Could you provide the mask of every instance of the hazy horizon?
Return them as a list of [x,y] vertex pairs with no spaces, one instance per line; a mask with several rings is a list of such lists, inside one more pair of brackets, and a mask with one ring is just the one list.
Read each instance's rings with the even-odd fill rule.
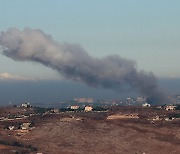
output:
[[[24,102],[28,101],[35,104],[40,103],[45,104],[58,103],[62,101],[66,101],[71,100],[77,97],[91,97],[95,99],[96,100],[101,100],[101,99],[105,100],[118,99],[122,98],[131,97],[142,96],[133,91],[129,91],[122,93],[118,93],[111,90],[99,88],[95,88],[89,87],[81,83],[74,82],[61,80],[61,81],[54,80],[34,81],[17,81],[0,80],[1,87],[0,88],[0,105],[4,106],[9,105],[10,100],[12,104],[20,104]],[[180,83],[180,79],[165,78],[161,78],[158,83],[166,90],[167,94],[171,95],[180,94],[179,83]]]

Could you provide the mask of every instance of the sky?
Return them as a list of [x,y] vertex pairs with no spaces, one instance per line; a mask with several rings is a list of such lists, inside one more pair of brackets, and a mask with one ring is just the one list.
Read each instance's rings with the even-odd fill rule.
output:
[[[180,50],[180,22],[179,18],[180,14],[180,1],[178,0],[126,0],[85,0],[87,1],[79,0],[54,0],[53,2],[49,0],[33,0],[29,1],[19,0],[14,1],[6,0],[0,0],[0,31],[6,31],[8,28],[15,27],[22,30],[27,27],[35,29],[41,29],[46,33],[50,35],[58,42],[76,43],[82,45],[89,54],[95,57],[103,57],[110,54],[118,54],[123,57],[135,60],[137,63],[139,69],[143,69],[147,71],[151,71],[160,77],[180,77],[180,73],[179,69],[180,63],[179,59],[180,55],[179,48]],[[0,54],[1,73],[5,72],[18,75],[31,76],[39,78],[43,76],[47,78],[57,79],[61,77],[55,72],[38,64],[28,63],[15,62]]]
[[[55,40],[62,43],[64,42],[80,44],[90,55],[101,58],[111,54],[117,54],[125,58],[135,60],[139,70],[141,69],[153,72],[157,77],[164,78],[180,78],[180,51],[180,19],[180,1],[178,0],[106,0],[52,0],[33,0],[29,1],[19,0],[14,1],[10,0],[0,0],[0,31],[7,31],[9,28],[14,27],[22,30],[27,27],[34,29],[40,29],[51,36]],[[4,78],[19,80],[43,79],[50,80],[60,80],[62,79],[60,74],[53,70],[40,64],[31,62],[18,62],[8,58],[1,54],[0,55],[0,79],[6,79]]]

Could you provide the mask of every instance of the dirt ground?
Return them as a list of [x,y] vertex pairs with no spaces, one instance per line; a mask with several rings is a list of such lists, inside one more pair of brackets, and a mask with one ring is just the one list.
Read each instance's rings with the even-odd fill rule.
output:
[[50,118],[44,119],[40,126],[20,138],[29,144],[36,145],[41,153],[51,153],[55,154],[62,153],[92,154],[93,153],[102,154],[139,154],[157,154],[180,154],[180,132],[179,125],[156,124],[144,123],[138,119],[126,120],[100,120],[90,119],[76,120],[76,118],[66,121],[61,118]]
[[[114,112],[114,111],[107,113],[64,113],[53,115],[46,115],[37,119],[35,122],[35,128],[27,132],[20,135],[16,135],[17,131],[12,131],[8,130],[1,132],[1,136],[9,136],[9,138],[14,139],[26,145],[31,145],[38,148],[38,152],[45,154],[180,154],[180,121],[172,121],[168,122],[164,121],[157,121],[153,123],[146,118],[118,119],[107,119],[108,114],[116,114],[119,112],[122,114],[123,111],[118,111]],[[135,110],[135,112],[133,108],[132,112],[141,114],[141,117],[145,117],[147,111],[144,112]],[[0,146],[0,152],[6,149],[6,146]],[[161,113],[155,111],[156,113],[152,112],[153,116]],[[128,112],[132,113],[129,109]],[[10,153],[13,153],[12,149]],[[36,152],[30,152],[33,153],[38,153]],[[127,110],[125,112],[127,115]]]

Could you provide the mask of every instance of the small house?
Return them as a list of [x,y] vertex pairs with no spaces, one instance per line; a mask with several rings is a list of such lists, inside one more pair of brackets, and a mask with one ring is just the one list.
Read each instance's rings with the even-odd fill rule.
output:
[[9,126],[9,128],[8,126],[9,130],[14,130],[15,126]]
[[93,107],[91,106],[86,106],[84,110],[87,112],[94,110],[93,109]]
[[28,130],[31,124],[32,123],[27,123],[29,122],[21,124],[21,129],[24,130]]
[[151,105],[147,103],[142,104],[143,107],[150,107]]
[[76,105],[72,105],[70,108],[70,109],[75,110],[79,109],[80,107]]

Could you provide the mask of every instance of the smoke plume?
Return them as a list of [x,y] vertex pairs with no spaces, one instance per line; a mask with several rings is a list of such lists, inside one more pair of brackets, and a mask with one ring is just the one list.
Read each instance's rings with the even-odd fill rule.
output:
[[125,87],[135,90],[142,95],[148,98],[149,102],[154,103],[164,103],[165,99],[164,95],[157,84],[157,80],[155,76],[150,72],[146,72],[142,70],[137,70],[136,65],[134,61],[123,58],[117,55],[111,55],[101,59],[90,56],[80,45],[76,44],[70,44],[66,43],[60,44],[53,40],[51,36],[46,34],[40,30],[35,30],[27,28],[22,31],[12,28],[5,32],[1,32],[0,39],[0,44],[3,50],[4,55],[13,59],[17,61],[29,61],[38,62],[59,72],[65,79],[77,81],[82,82],[90,86],[97,87],[112,89],[118,92],[123,91]]

